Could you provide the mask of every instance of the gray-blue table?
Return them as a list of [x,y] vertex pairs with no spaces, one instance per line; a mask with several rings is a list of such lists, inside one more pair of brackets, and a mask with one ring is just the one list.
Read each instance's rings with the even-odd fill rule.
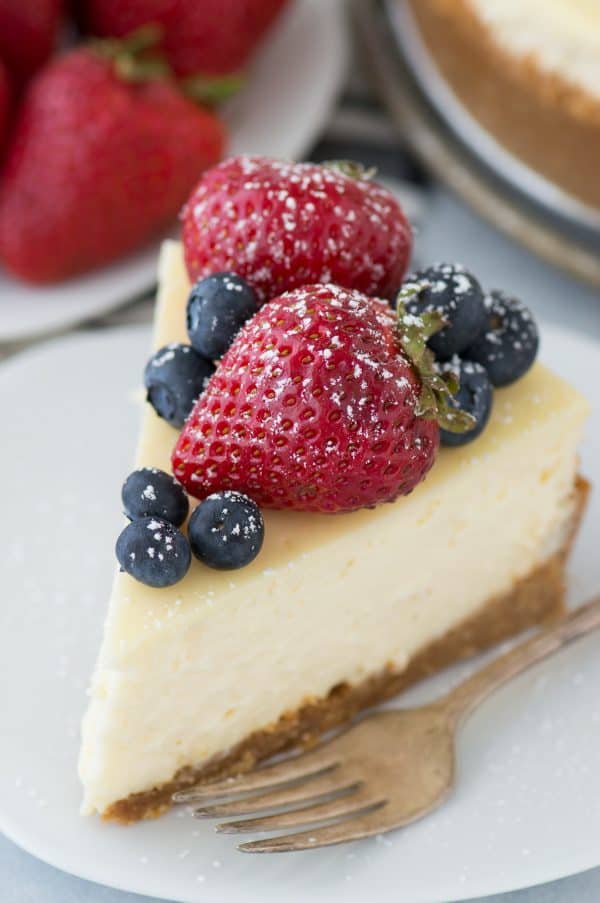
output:
[[[116,891],[72,877],[32,858],[5,839],[0,837],[0,900],[4,903],[139,903],[150,902],[150,898]],[[562,881],[527,890],[499,896],[487,897],[484,903],[597,903],[600,899],[600,868]],[[340,891],[340,901],[344,897],[343,887]]]

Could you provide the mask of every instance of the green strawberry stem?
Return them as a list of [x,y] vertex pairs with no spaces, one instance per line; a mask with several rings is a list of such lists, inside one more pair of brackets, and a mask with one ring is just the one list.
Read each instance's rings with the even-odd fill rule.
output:
[[401,346],[420,378],[422,389],[416,411],[417,416],[436,420],[441,428],[452,433],[461,433],[469,431],[476,425],[475,419],[469,414],[459,409],[453,397],[459,389],[458,377],[454,371],[439,372],[434,355],[427,343],[428,339],[447,324],[440,311],[427,311],[419,315],[408,314],[406,303],[418,295],[418,287],[406,284],[400,291],[397,298],[398,334]]
[[149,23],[138,28],[116,43],[120,45],[123,51],[135,56],[146,51],[155,49],[160,43],[162,39],[164,30],[160,24],[156,23]]
[[374,177],[377,171],[375,167],[366,168],[360,163],[350,160],[331,160],[323,162],[322,165],[326,168],[335,170],[351,178],[359,180],[368,180]]
[[121,39],[111,38],[91,41],[91,46],[96,53],[113,61],[117,74],[124,80],[130,82],[138,82],[156,78],[169,78],[172,74],[169,66],[158,46],[162,37],[163,29],[157,24],[149,24],[143,26]]
[[170,70],[167,64],[158,58],[152,59],[139,59],[128,56],[116,57],[115,64],[116,72],[123,80],[131,82],[141,82],[156,78],[166,78],[170,77]]
[[[100,55],[112,61],[119,77],[128,82],[141,82],[151,79],[159,78],[170,79],[175,83],[175,77],[160,47],[163,31],[160,25],[151,23],[141,27],[123,38],[94,39],[91,43],[93,50]],[[237,73],[219,77],[212,77],[198,74],[179,81],[179,89],[189,99],[204,106],[216,106],[233,96],[243,84],[243,78]]]
[[181,89],[186,96],[195,102],[209,106],[216,106],[226,101],[239,92],[245,82],[244,78],[239,72],[217,77],[196,74],[185,79],[181,83]]

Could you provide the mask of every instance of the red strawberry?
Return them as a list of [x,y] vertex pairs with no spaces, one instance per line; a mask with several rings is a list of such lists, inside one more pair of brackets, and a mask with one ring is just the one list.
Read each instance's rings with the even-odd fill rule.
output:
[[0,58],[0,157],[4,146],[5,138],[8,132],[8,125],[10,106],[10,90],[7,72]]
[[210,380],[186,424],[172,455],[173,472],[191,494],[200,498],[229,487],[247,493],[261,506],[323,512],[343,512],[390,501],[410,492],[423,479],[435,460],[439,438],[438,422],[419,415],[424,381],[402,347],[394,315],[386,303],[334,285],[313,285],[291,291],[264,305],[239,333]]
[[0,184],[0,257],[9,269],[26,280],[43,283],[57,280],[105,263],[140,245],[172,220],[199,173],[221,156],[224,140],[223,127],[215,117],[183,98],[167,78],[128,82],[117,73],[118,62],[85,47],[55,60],[30,86],[19,115]]
[[318,282],[331,282],[375,296],[392,297],[401,283],[411,253],[412,237],[410,227],[399,204],[389,191],[366,177],[361,168],[353,164],[338,164],[342,169],[305,163],[287,163],[261,157],[238,157],[227,160],[205,173],[183,211],[183,238],[187,268],[192,280],[223,270],[232,270],[245,278],[265,301],[295,287]]
[[20,87],[46,62],[56,45],[62,10],[62,0],[0,0],[0,54],[10,72],[15,85]]
[[126,0],[87,0],[86,10],[89,29],[95,34],[109,36],[123,36],[145,24],[153,22],[161,23],[164,30],[163,45],[173,70],[180,76],[196,74],[220,75],[234,72],[244,66],[253,50],[287,0]]

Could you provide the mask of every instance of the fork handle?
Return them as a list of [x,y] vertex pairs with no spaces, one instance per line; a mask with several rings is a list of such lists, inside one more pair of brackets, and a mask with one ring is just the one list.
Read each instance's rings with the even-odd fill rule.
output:
[[531,638],[513,648],[505,654],[495,659],[468,678],[440,700],[438,704],[452,720],[459,720],[467,715],[492,692],[512,678],[577,639],[600,627],[600,596],[576,609],[559,621],[543,629]]

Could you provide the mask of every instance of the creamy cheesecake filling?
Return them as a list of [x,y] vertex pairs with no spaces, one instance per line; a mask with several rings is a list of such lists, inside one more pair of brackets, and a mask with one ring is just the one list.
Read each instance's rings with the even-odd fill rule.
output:
[[[118,800],[169,781],[182,766],[198,765],[230,749],[254,731],[276,722],[280,715],[344,682],[357,683],[389,664],[400,671],[427,642],[439,637],[537,567],[558,545],[570,515],[581,426],[588,409],[584,398],[539,364],[522,381],[497,393],[492,421],[480,439],[464,448],[443,451],[426,481],[409,497],[373,510],[335,516],[265,511],[265,546],[256,561],[239,572],[216,572],[196,562],[183,582],[167,590],[150,590],[123,574],[116,575],[100,657],[92,682],[90,706],[84,721],[80,773],[85,788],[84,813],[101,812]],[[162,254],[155,345],[185,339],[184,310],[189,287],[179,245],[168,242]],[[168,468],[175,432],[146,408],[136,464]]]
[[568,80],[593,96],[600,98],[600,4],[595,0],[526,0],[468,0],[481,20],[489,27],[498,43],[506,50],[521,57],[534,57],[541,67]]

